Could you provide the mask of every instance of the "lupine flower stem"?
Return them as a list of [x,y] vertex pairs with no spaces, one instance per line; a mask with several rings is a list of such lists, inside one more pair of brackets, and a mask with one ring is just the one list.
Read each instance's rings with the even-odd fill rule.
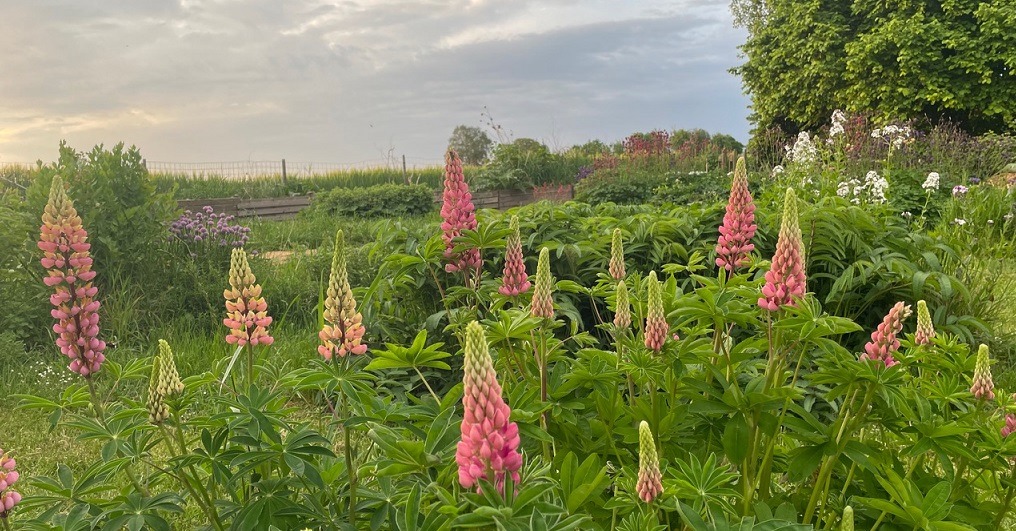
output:
[[[337,389],[339,393],[339,409],[343,418],[342,428],[344,445],[344,455],[349,484],[349,492],[348,519],[350,524],[355,528],[356,522],[356,499],[357,477],[352,455],[351,446],[351,438],[349,430],[344,423],[349,416],[347,406],[345,393],[342,386],[338,384]],[[345,375],[348,365],[350,356],[342,356],[341,373]],[[338,360],[334,357],[331,358],[334,365],[338,366]]]
[[814,516],[818,504],[822,499],[823,494],[827,497],[833,469],[835,464],[851,438],[850,434],[854,432],[864,417],[862,413],[866,411],[875,394],[876,388],[875,383],[868,383],[861,405],[855,410],[851,407],[860,389],[855,390],[849,401],[845,402],[834,426],[834,431],[837,435],[835,441],[835,448],[833,453],[823,458],[802,523],[809,524]]

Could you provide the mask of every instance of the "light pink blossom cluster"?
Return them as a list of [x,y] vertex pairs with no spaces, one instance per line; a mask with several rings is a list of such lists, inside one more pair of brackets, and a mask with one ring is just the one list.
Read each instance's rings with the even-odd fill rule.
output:
[[902,330],[904,321],[911,313],[911,307],[901,302],[897,302],[890,310],[871,335],[871,341],[864,346],[865,352],[860,356],[859,360],[875,360],[882,361],[886,367],[890,367],[898,363],[893,356],[900,348],[900,342],[897,337]]
[[326,323],[318,334],[322,343],[318,348],[319,353],[327,360],[331,360],[334,355],[344,358],[347,354],[362,355],[367,351],[368,345],[362,341],[366,330],[362,323],[362,315],[356,308],[356,302],[349,282],[344,251],[344,240],[343,231],[337,231],[325,303],[324,319]]
[[746,166],[744,157],[740,157],[737,161],[728,202],[722,224],[719,229],[720,234],[716,248],[716,265],[732,272],[748,263],[748,254],[755,248],[751,241],[755,234],[757,227],[754,221],[755,206],[748,187]]
[[639,440],[640,444],[638,477],[636,487],[637,494],[645,503],[649,503],[662,493],[663,489],[661,472],[659,466],[659,459],[652,432],[647,422],[641,421],[639,428]]
[[493,483],[498,491],[503,493],[506,479],[509,475],[516,484],[520,481],[519,473],[523,460],[519,451],[520,439],[517,423],[509,421],[511,411],[503,398],[483,329],[477,322],[473,321],[467,326],[465,339],[463,403],[464,413],[461,425],[461,441],[457,444],[456,457],[460,484],[467,489],[475,488],[479,491],[478,480],[484,479]]
[[498,290],[503,296],[514,297],[527,292],[531,286],[525,266],[518,220],[517,216],[512,216],[509,226],[510,232],[506,241],[506,249],[502,283]]
[[268,333],[267,328],[272,322],[272,317],[267,314],[267,304],[262,294],[262,287],[257,282],[248,262],[246,252],[241,248],[233,248],[231,255],[231,265],[228,279],[230,287],[224,290],[223,295],[225,299],[226,317],[222,323],[230,330],[225,338],[227,343],[242,346],[271,345],[275,339]]
[[16,461],[7,453],[0,449],[0,518],[7,518],[11,510],[20,502],[22,498],[21,494],[11,489],[11,487],[19,478],[19,474],[16,470]]
[[455,150],[449,150],[446,154],[445,177],[444,181],[443,202],[441,210],[443,238],[445,245],[444,257],[448,262],[445,267],[448,272],[462,271],[468,275],[472,272],[478,272],[482,264],[479,248],[470,248],[458,253],[454,249],[456,245],[453,240],[461,235],[463,230],[475,230],[477,226],[474,207],[468,185],[465,180],[461,162]]
[[662,299],[662,285],[657,279],[655,271],[651,271],[647,280],[647,311],[644,342],[645,346],[655,352],[660,352],[668,336],[669,328],[664,311]]
[[42,216],[41,234],[38,246],[44,253],[41,263],[48,273],[43,282],[56,290],[50,297],[50,302],[55,308],[50,313],[58,322],[52,327],[57,336],[56,343],[62,353],[71,359],[69,369],[87,378],[99,371],[104,359],[105,342],[99,339],[99,301],[95,298],[98,290],[91,284],[97,273],[92,269],[93,261],[90,255],[90,245],[87,241],[88,235],[72,202],[65,192],[61,178],[57,176],[53,179],[48,202]]
[[801,298],[805,295],[806,283],[803,242],[799,225],[796,193],[789,187],[786,192],[783,215],[776,248],[770,269],[765,275],[766,282],[762,289],[762,296],[758,301],[760,308],[775,312],[785,306],[794,305],[794,298]]

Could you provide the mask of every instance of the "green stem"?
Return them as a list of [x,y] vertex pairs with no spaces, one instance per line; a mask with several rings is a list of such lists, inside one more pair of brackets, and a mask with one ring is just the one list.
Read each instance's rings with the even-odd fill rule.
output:
[[[356,521],[356,493],[357,481],[356,470],[353,462],[351,448],[351,439],[348,427],[347,428],[343,422],[342,426],[344,446],[344,453],[345,461],[349,482],[350,495],[348,509],[348,518],[350,523],[355,529]],[[348,413],[345,393],[340,383],[338,386],[340,400],[339,409],[341,410],[344,421],[348,418]],[[344,356],[341,369],[344,375],[347,368],[349,360],[349,356]],[[333,364],[338,362],[333,356]]]
[[995,522],[995,528],[999,530],[1010,508],[1014,493],[1012,480],[1016,479],[1016,466],[1010,472],[1010,484],[1006,491],[1006,495],[1003,502],[1001,510]]
[[414,364],[414,369],[420,377],[422,381],[438,405],[440,405],[441,401],[436,394],[429,384],[424,376]]
[[0,521],[2,521],[4,530],[7,531],[11,531],[11,527],[6,516],[2,517],[0,517]]
[[[213,524],[220,531],[224,529],[218,516],[212,507],[211,502],[207,497],[207,492],[204,498],[198,493],[185,473],[181,470],[177,478],[181,484],[190,494],[192,498]],[[164,441],[171,458],[177,455],[173,446],[174,438],[169,434],[169,430],[162,424],[158,424]],[[194,468],[190,467],[195,482],[200,483]]]
[[254,366],[253,349],[249,343],[244,347],[247,352],[247,359],[248,385],[253,387],[254,383]]

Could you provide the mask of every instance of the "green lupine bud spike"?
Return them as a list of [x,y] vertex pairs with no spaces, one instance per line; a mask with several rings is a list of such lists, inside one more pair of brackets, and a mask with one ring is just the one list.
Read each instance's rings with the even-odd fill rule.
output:
[[164,378],[167,384],[168,396],[179,395],[183,393],[184,385],[179,375],[175,365],[174,356],[169,344],[165,340],[159,339],[159,345],[160,371],[160,378]]
[[647,280],[647,310],[644,345],[655,352],[660,352],[667,338],[669,328],[664,311],[662,299],[662,285],[657,279],[655,271],[651,271]]
[[995,396],[993,390],[994,386],[990,367],[989,350],[987,345],[981,344],[978,349],[971,393],[978,399],[994,400]]
[[156,354],[153,358],[152,370],[148,392],[147,407],[149,414],[149,419],[152,424],[158,425],[165,421],[168,416],[168,408],[165,403],[165,395],[162,390],[160,384],[162,379],[161,362],[161,356]]
[[931,317],[925,300],[919,300],[917,304],[918,308],[917,324],[917,328],[915,336],[915,343],[922,345],[929,344],[936,335]]
[[851,506],[846,506],[843,511],[842,521],[840,531],[854,531],[854,519],[853,510]]
[[616,327],[620,329],[628,328],[631,324],[631,309],[628,290],[624,280],[620,280],[617,285],[616,289],[615,308],[615,316],[613,322]]
[[652,432],[647,422],[641,421],[639,428],[639,468],[636,489],[638,495],[645,503],[649,503],[662,492],[662,476],[659,466],[659,459]]
[[615,228],[612,234],[611,250],[608,269],[612,278],[619,280],[625,278],[626,274],[625,261],[622,237],[622,232],[620,228]]
[[549,248],[543,247],[540,252],[537,268],[534,291],[531,309],[531,315],[538,317],[542,317],[550,319],[554,319],[553,301],[552,297],[553,289],[553,279],[551,275],[549,261]]

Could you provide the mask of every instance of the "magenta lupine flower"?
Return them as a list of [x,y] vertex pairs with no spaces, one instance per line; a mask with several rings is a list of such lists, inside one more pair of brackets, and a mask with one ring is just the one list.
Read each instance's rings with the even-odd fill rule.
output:
[[11,489],[11,487],[19,478],[19,474],[16,470],[16,461],[7,453],[0,449],[0,518],[6,519],[9,515],[11,510],[20,502],[22,498],[21,494]]
[[662,300],[662,285],[657,279],[655,271],[651,271],[647,281],[647,310],[644,345],[655,352],[660,352],[668,336],[669,328],[664,312]]
[[267,311],[267,304],[262,294],[262,287],[257,282],[248,262],[246,252],[241,248],[234,248],[231,252],[231,262],[228,280],[230,287],[224,290],[225,306],[227,313],[223,323],[229,330],[225,339],[228,344],[241,346],[271,345],[275,339],[268,334],[267,327],[273,322]]
[[728,202],[722,224],[719,229],[720,234],[716,248],[716,265],[725,268],[729,273],[746,265],[748,261],[748,254],[755,248],[751,241],[755,234],[757,227],[754,221],[755,206],[748,187],[746,166],[744,157],[740,157],[737,161]]
[[56,289],[49,302],[55,307],[50,313],[58,322],[52,327],[57,336],[56,343],[62,353],[71,359],[69,369],[87,378],[99,371],[104,359],[105,342],[99,339],[99,302],[96,298],[97,290],[92,283],[97,273],[92,270],[93,261],[90,255],[90,245],[87,241],[88,236],[70,198],[66,194],[60,176],[54,176],[48,202],[43,213],[40,239],[37,245],[44,255],[40,262],[48,271],[43,283]]
[[859,360],[875,360],[882,361],[886,367],[890,367],[898,363],[893,357],[900,347],[900,343],[896,336],[902,331],[904,321],[911,313],[911,307],[899,301],[890,310],[871,335],[871,341],[865,345],[865,353],[860,356]]
[[990,368],[989,351],[987,345],[981,344],[978,350],[972,385],[970,392],[978,399],[994,400],[995,396],[993,391],[994,387]]
[[511,410],[504,401],[483,329],[477,322],[473,321],[467,326],[464,358],[463,401],[464,413],[461,425],[461,441],[457,444],[456,459],[459,469],[459,482],[465,489],[479,488],[478,481],[483,478],[493,483],[498,491],[504,493],[505,478],[509,475],[516,484],[520,481],[519,471],[522,465],[522,457],[519,452],[520,440],[517,423],[509,421]]
[[937,336],[932,321],[926,302],[920,299],[917,304],[918,305],[917,320],[917,327],[915,337],[915,344],[922,345],[930,344],[932,339]]
[[502,295],[513,297],[528,292],[531,286],[525,266],[517,215],[512,217],[509,225],[510,233],[506,241],[506,249],[502,283],[498,290]]
[[794,299],[803,297],[806,290],[806,283],[803,242],[799,226],[796,194],[791,187],[786,191],[783,215],[775,253],[772,260],[770,269],[765,275],[766,282],[762,289],[762,296],[758,301],[760,308],[775,312],[784,306],[794,305]]
[[443,202],[441,210],[443,238],[446,248],[444,254],[445,259],[449,262],[446,266],[446,271],[451,272],[462,271],[468,273],[472,271],[479,271],[481,264],[481,258],[479,249],[471,248],[458,253],[454,251],[455,244],[452,240],[461,235],[463,230],[475,230],[477,226],[474,207],[468,185],[465,181],[461,162],[455,150],[448,150],[446,157]]
[[361,341],[366,330],[362,323],[362,314],[356,310],[356,302],[349,283],[344,250],[344,238],[343,231],[337,231],[325,303],[324,319],[326,323],[318,334],[322,343],[318,348],[319,353],[327,360],[331,360],[334,354],[344,358],[347,354],[354,355],[362,355],[367,351],[368,345]]
[[553,278],[550,271],[549,258],[549,250],[544,246],[539,255],[535,280],[535,284],[533,297],[531,305],[531,315],[548,319],[553,319],[554,315],[553,300],[552,295],[554,287]]
[[647,422],[641,421],[639,428],[639,440],[640,444],[638,477],[636,488],[638,496],[646,503],[650,503],[663,491],[662,476],[659,466],[659,460],[653,435]]
[[622,236],[622,232],[620,228],[615,228],[612,234],[611,250],[608,268],[609,273],[612,278],[619,281],[625,278],[626,274],[626,270]]

